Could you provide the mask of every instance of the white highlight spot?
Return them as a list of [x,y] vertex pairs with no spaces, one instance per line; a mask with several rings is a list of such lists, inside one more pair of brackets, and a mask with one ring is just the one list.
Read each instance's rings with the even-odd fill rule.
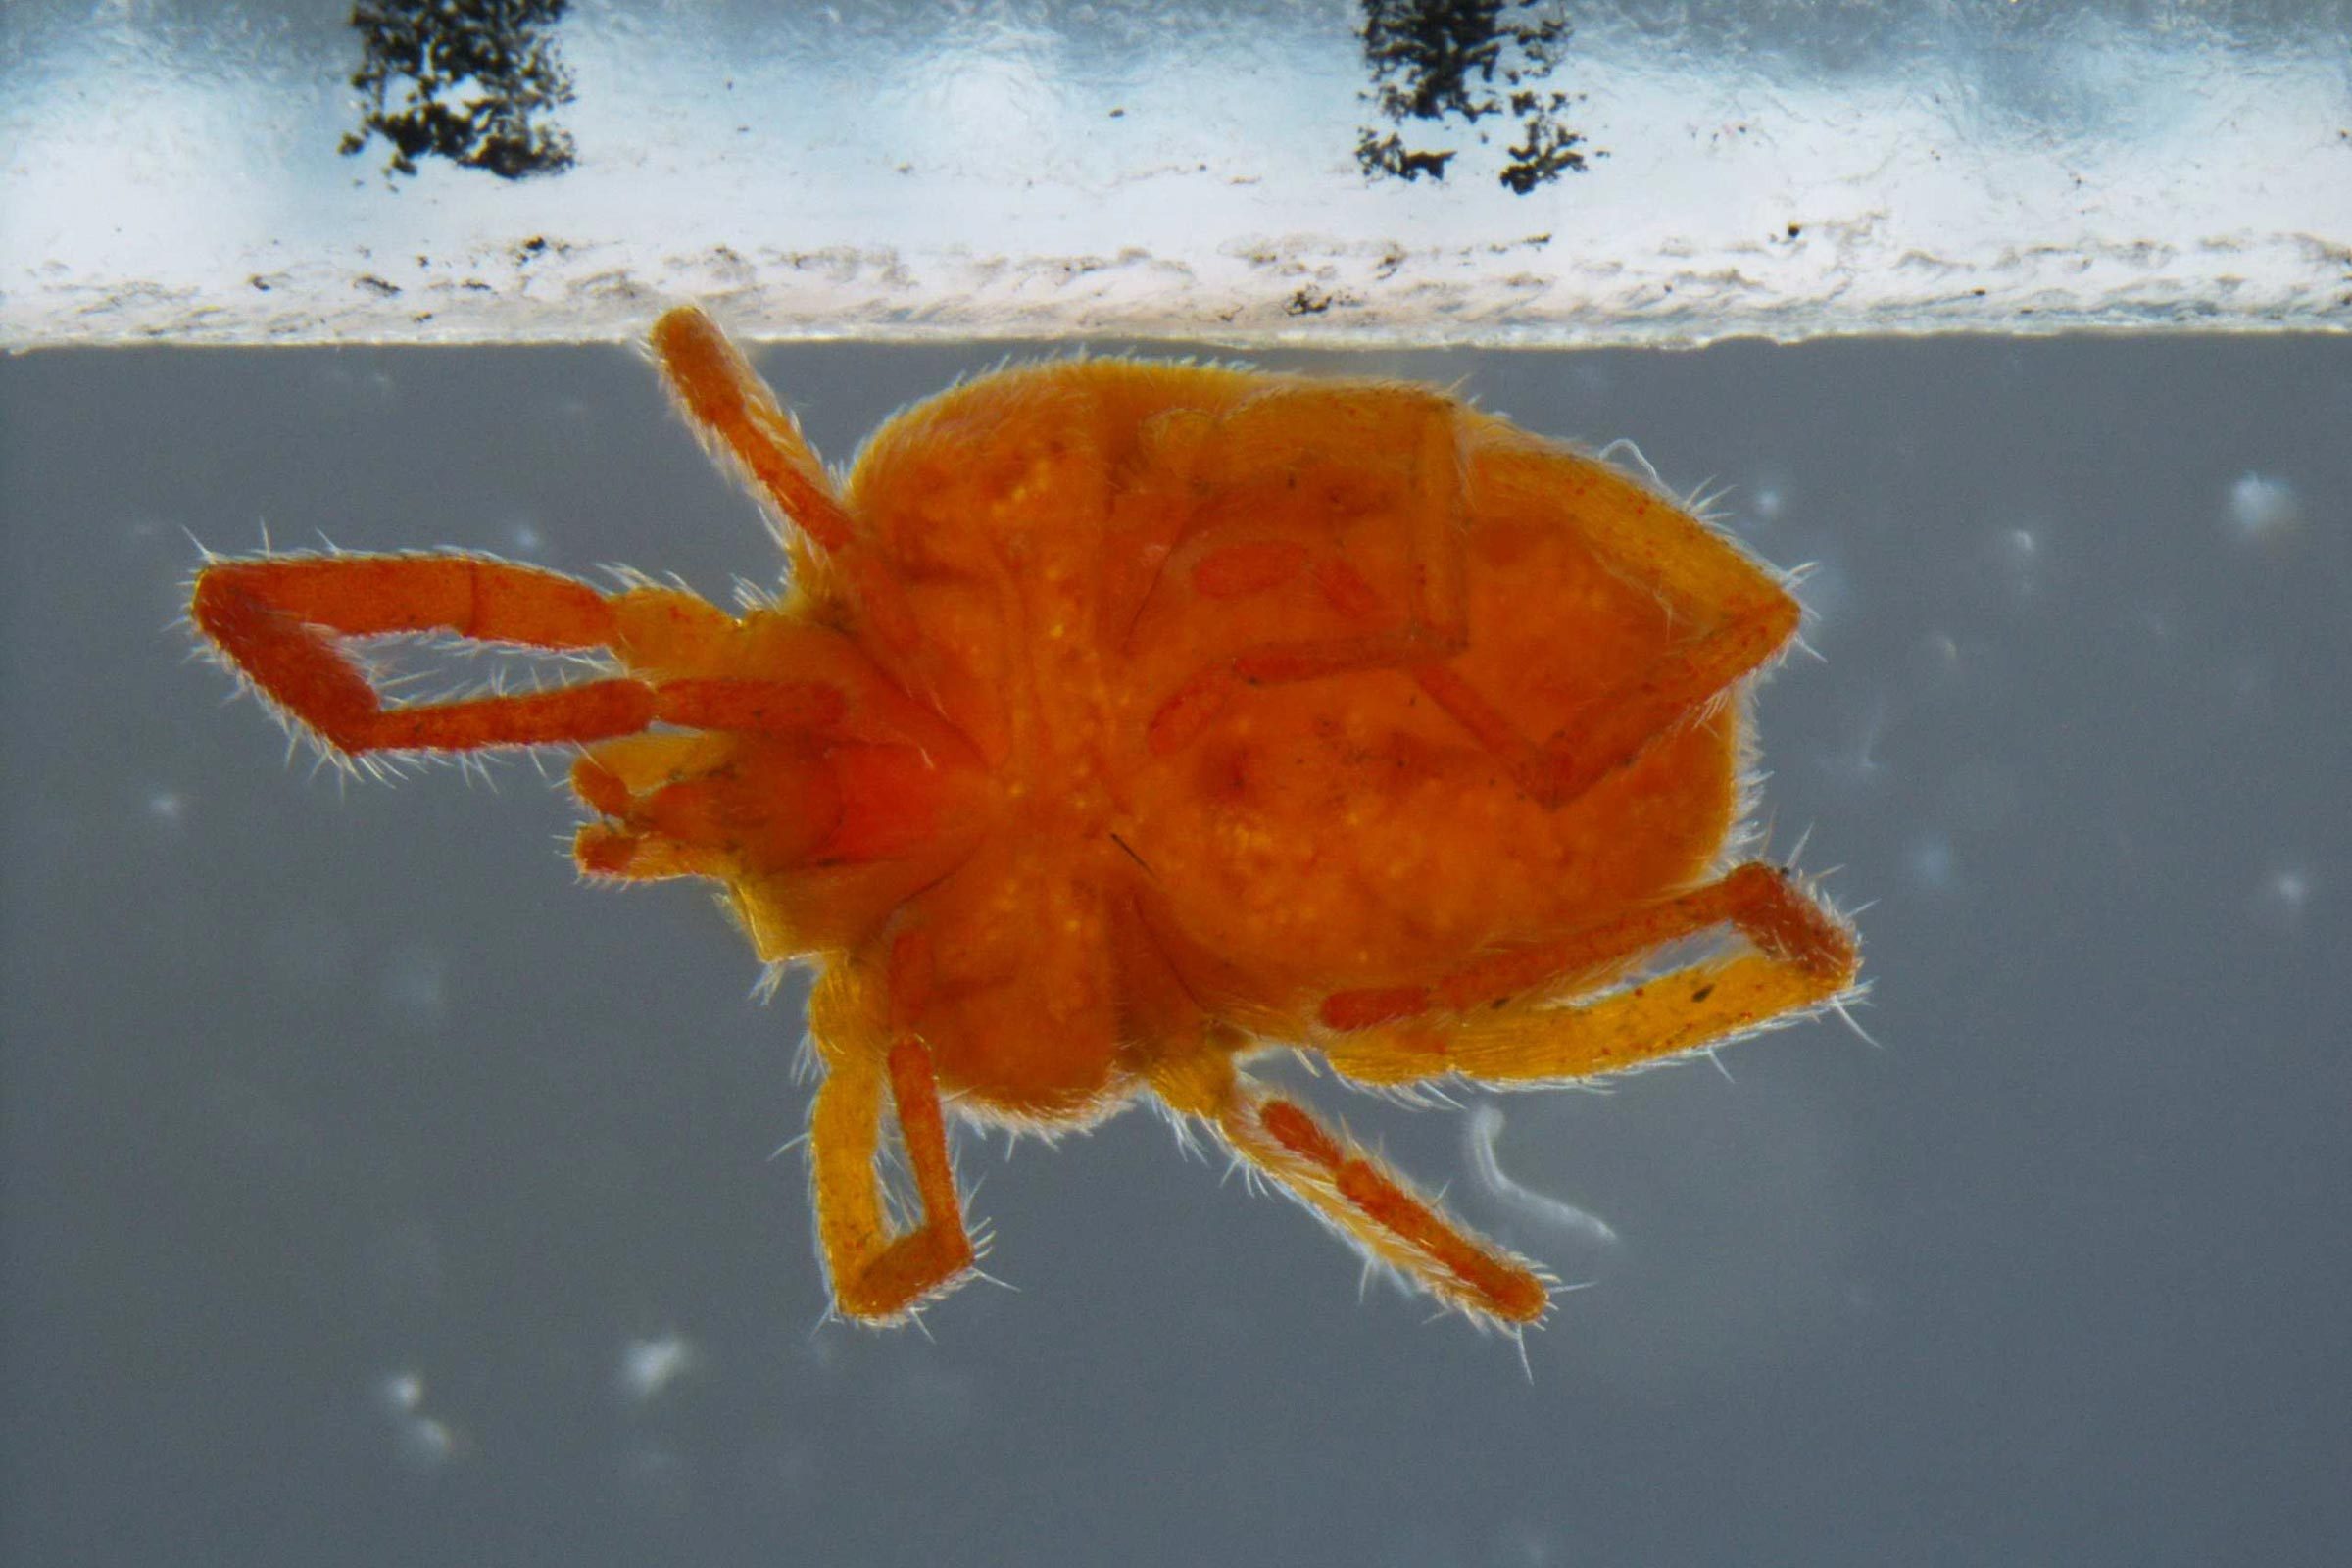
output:
[[2020,600],[2031,599],[2038,592],[2046,560],[2043,543],[2034,531],[2023,526],[2002,530],[1995,536],[1993,554],[2015,596]]
[[1939,893],[1951,890],[1956,876],[1956,858],[1950,842],[1938,835],[1922,840],[1911,847],[1905,858],[1913,875],[1926,888]]
[[649,1401],[679,1377],[694,1370],[700,1360],[700,1353],[690,1340],[673,1333],[651,1339],[631,1341],[623,1345],[618,1379],[623,1394],[636,1402]]
[[446,962],[437,951],[414,946],[394,953],[386,960],[381,981],[383,997],[410,1025],[422,1028],[434,1028],[444,1021],[448,1007]]
[[2296,491],[2288,482],[2248,471],[2231,485],[2229,495],[2230,521],[2245,539],[2266,542],[2278,541],[2300,529],[2305,519],[2304,508]]
[[420,1375],[411,1371],[401,1371],[386,1376],[379,1386],[379,1396],[386,1410],[396,1415],[413,1413],[420,1407],[424,1392],[424,1383]]
[[406,1369],[387,1374],[377,1385],[378,1400],[393,1424],[395,1451],[401,1462],[416,1470],[434,1470],[460,1456],[464,1446],[460,1434],[448,1424],[422,1412],[426,1392],[425,1381],[419,1373]]
[[2319,891],[2311,872],[2299,865],[2284,865],[2265,876],[2254,902],[2257,914],[2275,929],[2290,935],[2301,931],[2309,906]]
[[163,789],[150,794],[146,808],[155,820],[169,826],[178,826],[184,818],[186,810],[186,798],[174,790]]

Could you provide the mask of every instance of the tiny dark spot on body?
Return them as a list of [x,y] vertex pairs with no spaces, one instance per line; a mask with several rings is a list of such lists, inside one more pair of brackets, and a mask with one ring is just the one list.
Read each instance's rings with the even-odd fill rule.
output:
[[1123,107],[1115,107],[1108,111],[1108,118],[1116,119],[1125,117],[1126,112]]
[[1803,230],[1802,224],[1797,222],[1788,222],[1786,232],[1788,238],[1793,239],[1800,237]]
[[402,291],[398,286],[373,274],[364,274],[354,280],[354,286],[364,289],[386,298],[396,296]]
[[1128,856],[1135,863],[1149,874],[1153,874],[1148,862],[1118,834],[1114,832],[1108,835],[1112,843]]
[[1692,993],[1691,1000],[1694,1004],[1706,1001],[1714,992],[1714,986],[1710,984],[1698,988]]

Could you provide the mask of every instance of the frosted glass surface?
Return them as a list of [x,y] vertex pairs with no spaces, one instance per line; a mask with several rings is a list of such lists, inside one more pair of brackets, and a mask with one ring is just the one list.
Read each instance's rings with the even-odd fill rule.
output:
[[[1144,336],[1345,342],[1692,343],[1722,336],[2097,326],[2336,326],[2352,316],[2352,19],[2344,4],[1544,4],[1497,8],[1511,28],[1558,24],[1552,44],[1502,43],[1503,87],[1483,80],[1437,120],[1386,119],[1368,41],[1418,6],[1307,4],[642,4],[580,0],[548,33],[573,90],[549,116],[573,150],[569,168],[519,180],[427,157],[413,176],[386,172],[387,144],[337,152],[359,122],[360,42],[343,6],[171,0],[10,0],[0,76],[0,343],[617,339],[635,336],[658,303],[700,297],[747,334],[775,337]],[[1529,92],[1587,165],[1515,190],[1503,180],[1528,119],[1508,105],[1472,122],[1478,92]],[[1383,135],[1445,165],[1444,178],[1367,172],[1358,148]]]

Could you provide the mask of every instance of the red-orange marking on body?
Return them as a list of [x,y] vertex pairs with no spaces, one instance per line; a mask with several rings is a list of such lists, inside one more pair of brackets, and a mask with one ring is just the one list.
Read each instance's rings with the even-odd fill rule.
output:
[[1148,730],[1148,747],[1154,756],[1166,756],[1190,744],[1223,711],[1240,685],[1230,668],[1220,666],[1196,674],[1163,703],[1151,721]]
[[1446,665],[1425,665],[1413,671],[1416,682],[1451,717],[1507,769],[1515,785],[1539,803],[1551,804],[1557,792],[1556,775],[1538,749],[1457,673]]
[[1337,558],[1328,558],[1315,565],[1312,574],[1313,580],[1327,602],[1342,614],[1351,619],[1364,620],[1374,618],[1382,609],[1379,595],[1351,565]]
[[1260,684],[1280,684],[1322,678],[1373,668],[1393,667],[1406,661],[1407,646],[1396,637],[1382,635],[1311,643],[1261,647],[1245,652],[1234,660],[1234,670],[1246,681]]
[[1296,577],[1304,566],[1309,553],[1303,545],[1291,541],[1262,541],[1231,544],[1203,555],[1194,566],[1191,577],[1194,588],[1204,597],[1222,600],[1242,597],[1276,587]]
[[1319,1007],[1319,1017],[1326,1027],[1343,1031],[1362,1030],[1416,1015],[1428,1009],[1430,994],[1422,987],[1350,990],[1326,996]]

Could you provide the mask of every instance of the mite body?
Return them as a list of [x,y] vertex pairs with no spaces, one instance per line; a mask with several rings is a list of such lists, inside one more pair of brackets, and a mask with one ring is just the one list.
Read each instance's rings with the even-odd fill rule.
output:
[[[1548,1292],[1533,1266],[1455,1224],[1392,1171],[1245,1071],[1254,1052],[1306,1049],[1357,1083],[1522,1085],[1586,1078],[1711,1044],[1838,999],[1859,965],[1850,930],[1777,866],[1723,863],[1740,813],[1747,683],[1792,636],[1799,610],[1773,574],[1642,482],[1428,388],[1106,359],[1017,368],[971,382],[893,417],[838,483],[739,354],[698,311],[675,310],[655,327],[653,350],[688,419],[765,501],[791,568],[780,596],[734,615],[666,586],[614,591],[476,555],[275,557],[209,561],[196,581],[192,618],[212,646],[293,720],[342,756],[573,746],[580,867],[600,877],[715,879],[763,960],[817,963],[809,1022],[823,1071],[810,1121],[818,1229],[838,1306],[856,1319],[894,1321],[970,1275],[975,1259],[950,1162],[944,1112],[1023,1129],[1079,1127],[1145,1098],[1200,1124],[1362,1250],[1477,1319],[1514,1325],[1541,1317]],[[342,643],[417,632],[607,659],[609,671],[553,691],[387,708]],[[894,1116],[915,1188],[912,1224],[895,1224],[874,1165],[887,1114]],[[1664,946],[1719,929],[1718,951],[1662,973],[1647,962]]]

